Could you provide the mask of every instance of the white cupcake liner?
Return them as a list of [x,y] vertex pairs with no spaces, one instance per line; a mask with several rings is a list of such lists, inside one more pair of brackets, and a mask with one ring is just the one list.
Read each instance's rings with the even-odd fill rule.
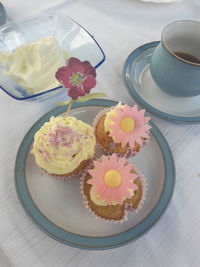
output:
[[94,158],[90,159],[86,167],[85,167],[79,171],[77,172],[75,172],[70,175],[60,175],[48,173],[46,170],[42,169],[44,173],[45,173],[52,177],[53,178],[55,178],[61,180],[66,180],[79,179],[87,172],[88,168],[91,168],[93,160],[93,159]]
[[148,189],[146,181],[143,174],[141,172],[133,163],[132,166],[133,164],[133,168],[134,172],[138,175],[138,177],[142,184],[142,197],[136,209],[132,207],[132,205],[128,203],[127,207],[128,211],[132,211],[139,212],[137,211],[141,210],[143,204],[146,198],[147,193]]
[[[149,140],[149,137],[145,139],[143,139],[143,143],[140,145],[139,146],[139,150],[137,151],[133,151],[131,148],[127,150],[127,152],[123,154],[115,152],[112,152],[103,147],[98,140],[95,133],[96,141],[96,145],[97,145],[103,150],[105,154],[110,155],[115,154],[120,157],[125,157],[127,158],[135,156],[136,154],[140,152],[140,151],[144,145],[148,144]],[[93,124],[94,130],[95,128],[94,132],[96,132],[96,127],[100,118],[104,116],[107,112],[111,111],[115,106],[112,107],[103,109],[103,110],[98,113],[94,119]]]
[[[86,207],[89,211],[93,217],[102,219],[103,220],[107,222],[123,223],[123,222],[128,220],[128,213],[133,211],[137,212],[141,209],[144,202],[146,198],[147,190],[147,184],[142,173],[133,165],[133,168],[134,172],[139,176],[136,178],[139,178],[142,184],[142,197],[136,209],[132,207],[132,205],[128,203],[125,203],[124,214],[123,218],[120,220],[105,219],[105,218],[98,215],[91,209],[88,199],[85,195],[84,192],[84,188],[85,176],[87,173],[87,172],[81,177],[80,182],[80,190]],[[89,168],[90,167],[86,168],[89,169]]]

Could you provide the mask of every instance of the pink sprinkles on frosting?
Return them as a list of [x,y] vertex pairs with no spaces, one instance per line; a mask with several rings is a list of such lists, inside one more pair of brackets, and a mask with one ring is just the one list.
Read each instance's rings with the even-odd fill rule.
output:
[[[77,133],[71,129],[67,126],[56,123],[55,128],[49,127],[48,132],[47,134],[43,134],[42,139],[42,140],[46,142],[45,146],[50,146],[50,145],[56,149],[60,147],[66,147],[66,157],[69,155],[74,155],[75,158],[77,151],[74,151],[73,146],[72,146],[74,142],[80,142],[82,138],[83,139],[87,139],[88,138],[85,134],[81,134]],[[42,158],[46,161],[52,160],[56,158],[57,153],[50,153],[44,148],[39,148],[38,150],[41,155]]]
[[87,137],[81,134],[76,133],[67,126],[63,126],[63,125],[57,123],[56,126],[56,128],[54,132],[51,132],[47,135],[49,135],[49,141],[52,146],[64,146],[69,147],[75,142],[79,142],[81,138],[85,138]]

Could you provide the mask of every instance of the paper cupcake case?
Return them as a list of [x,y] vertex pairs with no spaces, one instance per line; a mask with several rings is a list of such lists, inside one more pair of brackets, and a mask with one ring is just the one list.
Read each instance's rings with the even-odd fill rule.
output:
[[129,211],[133,211],[138,212],[140,210],[141,210],[143,204],[146,199],[147,191],[148,191],[148,187],[146,182],[146,178],[145,180],[144,176],[139,169],[134,166],[136,165],[133,165],[133,169],[134,171],[138,176],[138,177],[140,180],[142,184],[142,197],[137,208],[137,209],[132,208],[132,206],[127,203],[128,204],[127,207]]
[[[111,152],[109,151],[100,144],[97,138],[96,139],[96,145],[103,150],[104,154],[109,155],[115,154],[120,157],[125,157],[127,158],[132,157],[139,153],[144,145],[148,144],[149,142],[149,138],[143,140],[143,144],[141,145],[140,146],[138,151],[132,151],[132,149],[128,149],[128,151],[127,152],[123,154],[115,152]],[[96,129],[97,124],[101,117],[105,115],[108,112],[112,110],[115,106],[112,107],[104,109],[98,113],[94,119],[93,124],[94,129]],[[96,135],[95,136],[96,138]]]
[[[131,212],[137,212],[141,209],[144,202],[146,198],[147,192],[147,184],[142,173],[133,165],[133,169],[136,173],[142,184],[142,197],[136,209],[133,208],[131,204],[127,203],[125,203],[124,216],[121,220],[116,220],[106,219],[96,214],[90,207],[89,202],[87,198],[84,193],[84,186],[85,176],[87,172],[81,177],[80,182],[80,190],[86,207],[89,211],[91,215],[97,219],[99,219],[99,218],[107,222],[122,223],[128,220],[128,213]],[[90,167],[86,168],[89,169],[89,168]]]
[[80,178],[79,179],[86,174],[88,169],[92,167],[93,157],[91,160],[90,158],[88,165],[84,168],[81,170],[77,172],[75,172],[70,175],[58,175],[49,173],[43,169],[42,172],[47,174],[53,178],[55,178],[61,180],[69,180],[76,179]]
[[82,177],[80,181],[80,188],[83,199],[86,207],[89,211],[92,216],[97,219],[100,219],[106,222],[109,222],[122,223],[128,219],[127,217],[128,213],[128,211],[129,210],[125,209],[124,216],[121,220],[117,221],[118,220],[114,220],[106,219],[102,217],[97,215],[90,207],[89,202],[87,198],[84,193],[84,183],[85,177]]

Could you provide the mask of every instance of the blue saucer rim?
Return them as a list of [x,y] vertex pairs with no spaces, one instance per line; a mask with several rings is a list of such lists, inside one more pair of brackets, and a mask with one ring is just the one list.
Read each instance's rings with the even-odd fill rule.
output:
[[[160,198],[152,210],[140,223],[124,232],[106,237],[90,237],[68,232],[60,228],[48,220],[35,205],[30,195],[26,184],[25,173],[25,167],[27,155],[35,133],[52,115],[56,116],[66,111],[66,107],[57,107],[47,113],[38,120],[27,133],[20,146],[17,154],[15,166],[15,186],[19,201],[28,216],[34,224],[49,236],[62,243],[78,248],[90,250],[104,250],[119,247],[127,244],[137,239],[146,233],[161,217],[167,208],[173,194],[175,183],[175,166],[172,154],[168,144],[160,130],[150,121],[152,135],[154,136],[159,146],[163,156],[165,175],[165,180]],[[118,104],[114,101],[105,99],[96,99],[83,103],[75,103],[74,108],[89,106],[96,106],[109,107]]]
[[156,116],[169,121],[177,123],[198,124],[200,123],[200,116],[197,116],[189,117],[172,115],[157,109],[153,106],[147,103],[137,92],[131,81],[130,77],[131,67],[135,59],[142,53],[146,50],[149,49],[156,47],[160,42],[161,41],[153,41],[155,42],[150,42],[142,45],[140,46],[130,53],[126,60],[122,70],[122,75],[124,84],[129,94],[140,106],[144,108],[149,112]]

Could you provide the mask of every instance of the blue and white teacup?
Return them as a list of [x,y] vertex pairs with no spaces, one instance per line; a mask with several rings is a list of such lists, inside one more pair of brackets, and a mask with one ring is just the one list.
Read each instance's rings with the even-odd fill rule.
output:
[[152,56],[150,66],[150,71],[153,78],[156,83],[162,90],[171,95],[182,97],[188,97],[195,96],[200,94],[200,22],[187,20],[173,22],[166,26],[163,31],[161,37],[161,42],[155,49]]

